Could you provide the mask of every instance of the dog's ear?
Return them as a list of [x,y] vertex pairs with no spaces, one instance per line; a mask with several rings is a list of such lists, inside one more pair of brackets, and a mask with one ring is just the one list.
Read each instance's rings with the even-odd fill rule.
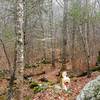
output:
[[67,72],[65,71],[62,72],[62,77],[63,77],[67,76]]

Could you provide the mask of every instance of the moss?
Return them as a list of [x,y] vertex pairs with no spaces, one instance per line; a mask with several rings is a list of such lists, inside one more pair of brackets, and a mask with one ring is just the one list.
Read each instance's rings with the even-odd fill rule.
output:
[[38,83],[33,81],[31,82],[30,83],[30,88],[32,89],[37,86],[38,86]]
[[41,85],[40,87],[38,83],[33,81],[33,82],[30,83],[30,87],[33,91],[35,94],[42,91],[43,89],[43,87]]
[[44,90],[46,89],[44,87],[41,83],[41,85],[35,82],[31,82],[30,87],[33,91],[35,94]]
[[42,59],[41,63],[44,64],[50,64],[51,62],[50,61],[46,59]]
[[0,96],[0,100],[6,100],[6,96]]
[[30,96],[26,96],[25,99],[26,100],[31,100],[31,97]]
[[5,75],[4,71],[0,70],[0,78],[3,78]]
[[39,67],[39,64],[35,63],[36,64],[27,64],[26,63],[25,68],[34,68]]
[[100,63],[100,56],[97,57],[97,62]]
[[33,91],[35,94],[44,90],[46,90],[41,86],[37,86],[33,88]]
[[97,96],[100,90],[100,86],[99,86],[95,89],[94,96],[94,97],[98,97]]
[[46,90],[49,86],[51,86],[52,83],[50,82],[45,82],[41,83],[41,84],[33,81],[33,82],[30,83],[30,87],[33,91],[34,93],[35,94],[42,91]]

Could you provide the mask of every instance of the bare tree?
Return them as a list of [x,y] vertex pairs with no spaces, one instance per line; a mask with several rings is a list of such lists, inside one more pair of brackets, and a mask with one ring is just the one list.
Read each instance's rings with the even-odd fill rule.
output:
[[[5,44],[4,44],[2,39],[0,39],[1,44],[2,44],[5,55],[8,63],[9,68],[9,72],[11,69],[11,63],[8,56],[6,49]],[[10,73],[11,75],[11,72]]]
[[68,0],[64,0],[64,7],[63,20],[62,33],[62,66],[61,71],[66,69],[66,62],[67,52],[66,54],[67,50],[66,52],[67,42],[67,38],[68,26],[67,22],[68,14]]
[[51,41],[52,51],[52,67],[55,67],[55,56],[54,43],[54,35],[53,22],[53,11],[52,6],[53,8],[52,4],[53,4],[52,0],[49,0],[49,25],[50,23],[49,27],[51,27],[49,29],[51,37]]
[[89,9],[88,4],[89,4],[88,0],[86,0],[86,11],[87,9],[86,14],[86,19],[87,17],[86,22],[87,20],[86,24],[86,28],[87,26],[86,31],[87,29],[86,34],[86,39],[87,53],[87,65],[88,63],[87,68],[87,74],[89,78],[90,76],[90,42],[89,35],[90,37],[89,32],[89,28],[90,30],[89,25]]

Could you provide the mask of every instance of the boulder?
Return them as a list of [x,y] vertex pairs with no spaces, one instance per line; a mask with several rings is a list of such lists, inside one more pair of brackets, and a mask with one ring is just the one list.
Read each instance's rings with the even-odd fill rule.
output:
[[94,80],[93,80],[86,84],[84,88],[82,89],[80,93],[77,97],[76,100],[100,100],[100,76],[99,76]]

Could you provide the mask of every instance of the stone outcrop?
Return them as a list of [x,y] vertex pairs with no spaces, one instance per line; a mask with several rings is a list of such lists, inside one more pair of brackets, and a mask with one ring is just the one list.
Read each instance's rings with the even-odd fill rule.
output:
[[93,80],[86,84],[84,88],[82,89],[80,93],[77,97],[76,100],[100,100],[100,76],[99,76],[94,80]]

